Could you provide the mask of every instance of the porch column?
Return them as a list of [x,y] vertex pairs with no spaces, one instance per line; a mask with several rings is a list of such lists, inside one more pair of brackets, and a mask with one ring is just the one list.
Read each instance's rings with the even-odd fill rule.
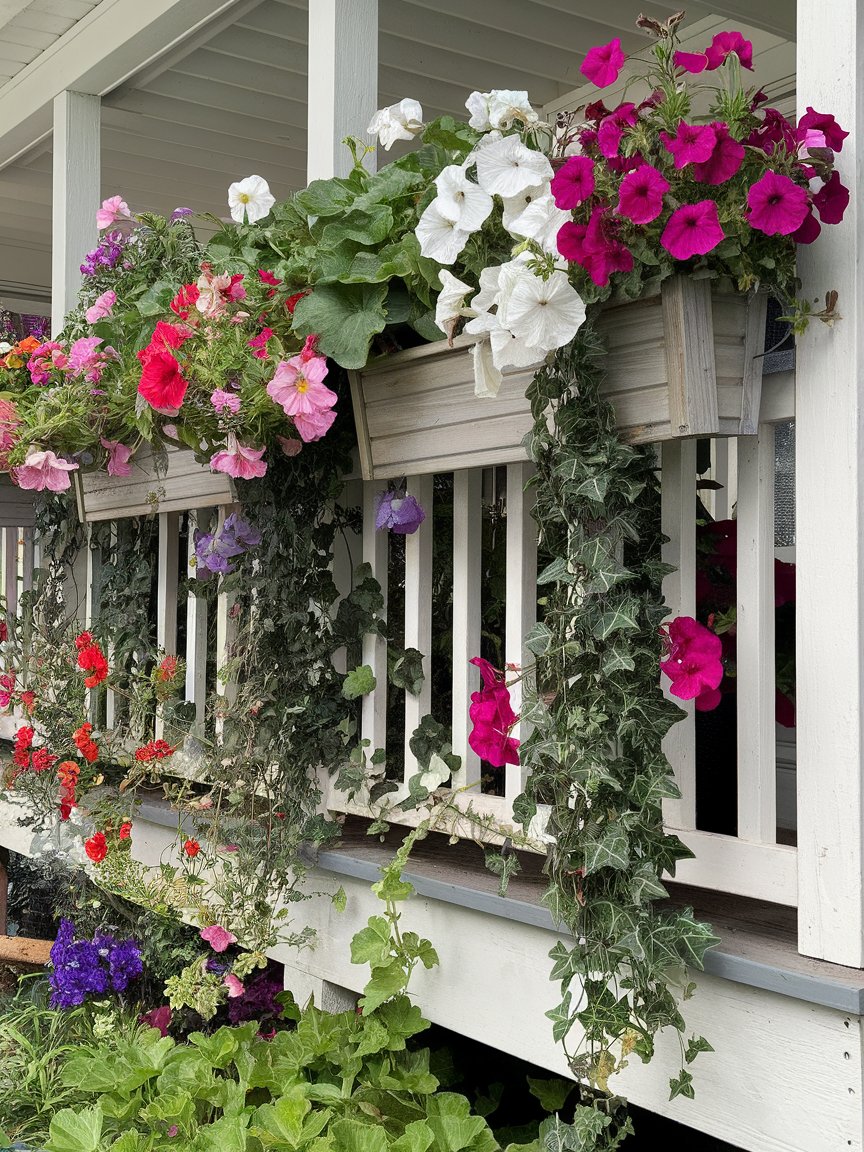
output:
[[800,113],[808,106],[833,115],[848,133],[836,166],[853,195],[842,224],[825,228],[813,247],[799,247],[799,272],[804,283],[803,296],[821,305],[827,291],[837,289],[840,318],[832,329],[816,320],[797,344],[796,390],[797,542],[797,730],[799,885],[799,950],[807,955],[855,967],[864,967],[864,789],[861,766],[864,747],[864,365],[864,204],[859,200],[864,152],[864,8],[855,0],[797,0],[797,92]]
[[100,100],[99,96],[64,90],[54,98],[53,111],[52,276],[52,332],[56,334],[62,327],[64,317],[76,300],[81,279],[80,266],[84,256],[97,243],[96,211],[100,202]]
[[[307,177],[309,181],[347,175],[352,167],[350,152],[341,141],[350,135],[372,143],[366,129],[378,106],[378,0],[317,0],[309,9]],[[374,171],[375,153],[366,159],[366,166]]]

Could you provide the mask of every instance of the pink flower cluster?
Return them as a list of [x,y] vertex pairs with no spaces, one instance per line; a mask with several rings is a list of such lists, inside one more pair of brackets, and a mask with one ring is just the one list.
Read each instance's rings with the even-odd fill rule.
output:
[[487,660],[476,656],[469,663],[479,668],[483,683],[483,689],[472,693],[469,714],[473,727],[468,739],[470,747],[483,760],[495,767],[519,763],[518,751],[519,741],[509,734],[518,719],[512,708],[509,691],[504,680],[504,674],[496,669]]
[[716,634],[691,617],[677,617],[664,627],[665,658],[660,665],[661,670],[671,681],[670,693],[683,700],[694,699],[697,710],[710,710],[717,707],[721,698],[719,687],[724,673],[722,661],[722,642]]
[[273,378],[267,386],[267,393],[275,402],[281,405],[285,414],[291,418],[300,437],[306,443],[321,439],[330,428],[336,417],[334,407],[339,397],[322,383],[328,372],[327,359],[316,352],[317,336],[309,336],[299,354],[286,361],[279,361]]
[[[640,240],[639,229],[652,224],[659,230],[659,243],[675,261],[686,261],[712,253],[726,238],[717,203],[727,183],[737,177],[735,218],[744,218],[751,229],[768,236],[790,237],[797,243],[812,243],[824,224],[840,223],[850,196],[832,167],[834,153],[841,151],[845,133],[831,115],[809,108],[794,126],[777,109],[761,108],[763,93],[754,97],[748,113],[733,125],[719,120],[701,125],[680,120],[674,133],[657,129],[656,108],[666,99],[661,87],[640,105],[627,101],[609,110],[601,100],[586,108],[586,121],[577,134],[582,154],[569,157],[552,180],[551,189],[557,208],[576,213],[576,220],[564,223],[558,234],[558,250],[566,259],[583,267],[595,285],[605,286],[614,272],[628,272],[635,266],[632,245]],[[687,75],[717,70],[733,56],[743,68],[752,70],[752,44],[736,31],[718,33],[702,53],[674,52],[675,86]],[[589,51],[582,66],[583,74],[600,88],[615,84],[626,61],[619,39]],[[615,195],[608,193],[611,175]]]
[[98,384],[107,363],[118,358],[115,350],[109,346],[102,348],[103,340],[98,337],[80,337],[67,349],[60,342],[48,341],[35,348],[30,357],[27,365],[33,385],[43,386],[65,376],[82,379],[91,384]]

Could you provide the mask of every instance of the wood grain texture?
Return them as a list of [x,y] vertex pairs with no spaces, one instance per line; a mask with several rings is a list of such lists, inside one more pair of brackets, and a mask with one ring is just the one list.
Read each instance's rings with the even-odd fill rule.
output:
[[14,484],[8,474],[0,474],[0,528],[32,527],[35,523],[35,492],[21,489]]
[[167,447],[167,463],[163,471],[157,471],[156,461],[149,446],[143,445],[131,460],[132,474],[128,477],[109,477],[106,472],[75,473],[75,480],[78,497],[79,514],[84,521],[113,520],[137,515],[184,511],[233,503],[237,498],[233,483],[227,475],[210,471],[209,466],[198,463],[190,450]]
[[696,281],[684,276],[674,276],[663,282],[662,292],[663,332],[669,393],[670,430],[673,435],[684,436],[715,433],[718,427],[715,356],[710,282],[704,280]]

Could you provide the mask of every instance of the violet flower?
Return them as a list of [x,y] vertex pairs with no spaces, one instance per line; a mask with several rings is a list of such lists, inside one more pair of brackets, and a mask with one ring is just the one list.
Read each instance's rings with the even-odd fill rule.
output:
[[391,489],[380,493],[376,500],[376,513],[375,524],[377,530],[389,529],[396,534],[414,534],[425,519],[426,515],[424,510],[413,496]]
[[51,991],[51,1008],[69,1008],[79,1006],[90,996],[103,996],[111,990],[118,993],[124,992],[132,981],[141,976],[143,969],[140,950],[133,939],[118,941],[114,935],[100,932],[91,940],[75,938],[75,928],[71,921],[63,919],[51,952],[52,970],[49,976]]
[[230,562],[252,548],[259,546],[262,538],[259,530],[233,512],[225,520],[221,528],[216,533],[203,533],[196,530],[194,537],[198,576],[205,579],[211,574],[226,575],[234,571],[237,567]]

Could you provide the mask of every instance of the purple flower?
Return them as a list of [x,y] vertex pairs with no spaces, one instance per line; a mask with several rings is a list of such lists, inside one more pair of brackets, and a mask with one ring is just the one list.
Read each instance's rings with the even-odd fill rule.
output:
[[112,934],[100,933],[92,940],[76,939],[74,925],[63,918],[51,952],[52,970],[48,980],[51,988],[51,1006],[55,1008],[79,1007],[90,995],[103,996],[110,990],[124,992],[131,981],[138,978],[143,972],[140,950],[133,940],[118,941]]
[[245,981],[243,993],[235,998],[229,999],[228,1012],[231,1024],[238,1024],[248,1020],[262,1021],[280,1017],[284,1008],[277,1002],[276,997],[284,991],[284,979],[274,970],[269,969],[255,973]]
[[230,562],[247,551],[260,545],[262,537],[259,530],[239,517],[235,512],[227,517],[220,530],[215,533],[203,533],[196,530],[194,537],[198,576],[205,579],[212,574],[226,575],[234,571],[237,566]]
[[376,530],[382,530],[387,528],[397,534],[413,534],[425,519],[426,515],[424,510],[413,496],[406,495],[404,491],[396,491],[391,489],[380,493],[376,500]]
[[171,213],[170,220],[172,223],[192,215],[194,211],[190,208],[186,207],[178,207]]

